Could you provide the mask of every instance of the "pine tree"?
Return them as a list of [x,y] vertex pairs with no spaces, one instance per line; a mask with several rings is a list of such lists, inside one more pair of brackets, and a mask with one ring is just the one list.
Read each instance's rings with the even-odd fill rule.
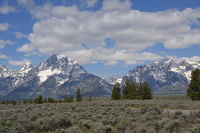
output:
[[11,101],[12,105],[16,105],[17,102],[14,100]]
[[123,99],[127,99],[131,100],[132,99],[136,99],[137,95],[137,89],[138,85],[135,81],[129,80],[128,79],[125,83],[125,87],[124,85],[122,92],[123,97],[122,95]]
[[42,104],[44,101],[42,95],[40,95],[34,99],[34,103],[37,104]]
[[126,80],[125,85],[124,87],[123,85],[122,94],[123,95],[122,98],[125,99],[129,99],[130,98],[129,95],[131,87],[129,83],[130,83],[130,80]]
[[44,101],[42,95],[39,95],[38,98],[38,104],[42,104]]
[[138,84],[137,93],[136,99],[138,100],[142,100],[143,98],[143,88],[144,90],[143,86],[144,86],[141,82]]
[[82,100],[82,95],[80,91],[80,88],[77,88],[76,97],[76,102],[81,102]]
[[200,100],[200,69],[196,69],[192,71],[191,76],[191,80],[188,86],[187,92],[187,96],[188,96],[193,100]]
[[111,100],[117,100],[121,99],[120,86],[119,82],[118,84],[117,82],[113,87]]
[[144,82],[143,87],[143,94],[142,99],[146,100],[151,99],[152,99],[152,91],[148,83],[146,82]]

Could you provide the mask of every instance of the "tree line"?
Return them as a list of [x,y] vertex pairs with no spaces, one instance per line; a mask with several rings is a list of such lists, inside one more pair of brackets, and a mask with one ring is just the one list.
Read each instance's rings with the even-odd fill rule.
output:
[[[147,82],[142,83],[138,83],[134,81],[130,80],[127,80],[121,91],[120,86],[119,82],[118,84],[117,82],[113,87],[112,93],[111,100],[128,99],[129,100],[136,99],[140,100],[143,99],[147,100],[148,99],[152,99],[152,91],[150,87]],[[191,79],[187,89],[187,96],[192,100],[200,100],[200,69],[194,69],[191,73]]]
[[132,80],[126,80],[125,85],[124,85],[122,90],[121,91],[120,84],[118,83],[116,83],[113,87],[112,93],[111,100],[118,100],[122,99],[131,100],[145,100],[152,99],[152,91],[148,83],[146,82],[142,83],[138,83]]
[[[49,97],[47,98],[45,97],[44,99],[42,95],[37,96],[39,97],[35,97],[35,99],[31,100],[24,99],[21,101],[11,100],[10,101],[6,100],[6,101],[4,100],[0,103],[8,105],[6,104],[9,104],[16,105],[17,103],[20,104],[36,104],[51,103],[61,103],[74,102],[74,97],[70,95],[71,96],[64,96],[64,97],[63,101],[62,99],[57,100],[53,98]],[[76,95],[76,102],[80,102],[83,101],[83,95],[81,93],[80,88],[77,88]],[[88,99],[85,100],[89,101],[92,101],[92,96],[90,95]]]

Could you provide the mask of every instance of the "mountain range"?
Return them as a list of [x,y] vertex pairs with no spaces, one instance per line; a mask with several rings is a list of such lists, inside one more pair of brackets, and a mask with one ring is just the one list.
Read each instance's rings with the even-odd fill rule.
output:
[[156,61],[152,63],[147,64],[138,66],[131,70],[124,76],[121,83],[122,87],[124,85],[126,80],[133,80],[137,82],[144,82],[144,81],[148,82],[154,93],[154,94],[173,93],[186,93],[186,89],[188,84],[189,84],[191,77],[191,71],[197,68],[200,68],[200,62],[196,62],[189,60],[183,60],[179,63],[177,63],[173,60],[169,59],[165,59],[161,61]]
[[30,61],[26,62],[19,71],[13,70],[8,68],[4,65],[0,67],[0,100],[13,99],[32,99],[40,94],[41,94],[45,97],[62,98],[66,95],[70,95],[75,96],[77,88],[80,88],[83,95],[86,96],[92,95],[105,96],[110,96],[111,94],[113,85],[117,82],[121,84],[122,88],[125,84],[125,80],[133,80],[137,82],[148,82],[154,93],[154,94],[179,93],[186,93],[186,88],[190,81],[191,77],[191,72],[196,68],[200,68],[200,62],[196,62],[189,60],[184,60],[178,63],[170,59],[165,59],[161,61],[156,61],[152,63],[147,64],[138,66],[128,72],[125,76],[121,77],[116,75],[113,75],[107,79],[103,79],[99,77],[87,72],[78,62],[67,57],[62,55],[52,55],[47,58],[41,63],[37,67],[33,65]]
[[87,72],[82,66],[78,64],[78,62],[71,59],[62,55],[53,55],[44,60],[39,66],[35,67],[30,61],[26,62],[24,66],[18,71],[13,70],[9,69],[5,66],[0,66],[0,99],[32,99],[40,94],[41,94],[45,97],[62,98],[66,95],[71,95],[75,96],[77,88],[80,88],[83,95],[93,95],[94,91],[98,96],[110,96],[112,89],[112,85],[106,82],[106,81],[99,77]]

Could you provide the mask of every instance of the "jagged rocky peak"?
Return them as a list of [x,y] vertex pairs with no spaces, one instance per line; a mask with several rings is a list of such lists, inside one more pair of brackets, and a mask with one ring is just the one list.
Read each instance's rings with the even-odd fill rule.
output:
[[4,77],[3,78],[7,77],[11,77],[16,76],[17,71],[7,68],[5,65],[1,65],[3,66],[0,66],[0,77]]
[[8,69],[5,65],[1,65],[0,68],[0,72],[2,72]]
[[20,72],[21,72],[32,69],[33,68],[34,68],[33,64],[29,61],[27,61],[22,67],[20,70]]
[[190,65],[200,64],[200,61],[195,61],[187,59],[182,60],[179,64],[181,65],[185,65],[192,64]]
[[165,59],[159,62],[159,64],[160,64],[164,66],[169,66],[170,64],[170,66],[174,65],[177,66],[177,65],[174,60],[168,59],[170,58],[165,58]]
[[157,61],[146,65],[152,69],[156,69],[161,68],[166,71],[172,70],[173,68],[173,70],[177,69],[178,71],[179,67],[179,66],[175,61],[168,58],[165,59],[161,61]]
[[72,77],[82,74],[83,74],[87,73],[83,67],[79,65],[77,61],[72,60],[72,59],[67,57],[64,55],[53,55],[49,57],[44,61],[44,62],[39,65],[38,70],[39,71],[37,75],[40,79],[40,83],[41,83],[47,80],[49,76],[54,76],[54,77],[59,84],[62,84],[68,80]]
[[57,62],[57,56],[55,55],[51,55],[53,56],[49,56],[47,59],[46,58],[44,62],[39,65],[39,70],[44,70],[51,66],[56,64]]
[[69,66],[73,66],[77,65],[80,66],[77,61],[73,60],[70,58],[64,55],[58,55],[57,57],[60,64],[67,64]]
[[128,72],[126,76],[123,77],[122,83],[124,84],[127,79],[131,79],[137,82],[142,82],[146,81],[149,83],[153,90],[154,90],[158,89],[167,85],[186,85],[188,84],[188,80],[185,73],[184,72],[176,62],[170,59],[167,58],[161,61],[158,61],[144,65],[138,66],[136,67],[132,70]]
[[179,65],[181,68],[186,70],[187,71],[197,68],[200,68],[200,62],[198,62],[190,60],[185,59],[179,63]]
[[72,59],[67,57],[68,56],[62,55],[57,55],[59,56],[55,55],[51,55],[53,56],[49,56],[44,62],[40,64],[38,68],[40,69],[38,70],[45,70],[51,67],[53,69],[58,69],[60,70],[65,69],[70,66],[79,65],[77,61],[73,60]]

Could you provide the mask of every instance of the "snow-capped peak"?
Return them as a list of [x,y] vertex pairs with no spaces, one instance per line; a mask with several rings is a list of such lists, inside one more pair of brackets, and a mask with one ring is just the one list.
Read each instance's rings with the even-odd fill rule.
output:
[[28,71],[33,68],[34,68],[33,64],[29,61],[27,61],[22,67],[20,70],[20,72]]
[[2,78],[8,77],[12,77],[16,75],[17,71],[9,69],[4,65],[3,65],[1,66],[0,67],[0,77],[4,77]]
[[59,59],[66,58],[67,56],[60,54],[56,57]]
[[69,78],[69,77],[85,73],[87,72],[79,65],[77,61],[73,60],[72,59],[67,57],[63,55],[53,55],[49,57],[44,61],[44,62],[40,64],[38,68],[39,70],[38,76],[40,77],[40,83],[45,82],[48,77],[52,76],[56,79],[59,84],[61,84],[68,80]]
[[172,60],[168,58],[164,58],[166,59],[162,60],[163,63],[170,63]]

